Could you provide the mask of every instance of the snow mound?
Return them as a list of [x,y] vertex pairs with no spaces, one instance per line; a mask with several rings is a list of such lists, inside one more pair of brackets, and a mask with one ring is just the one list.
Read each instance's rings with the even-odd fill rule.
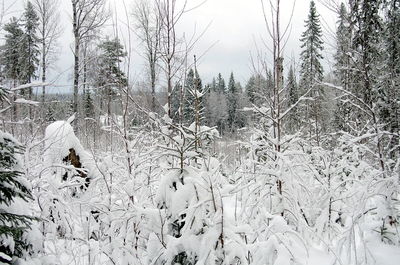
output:
[[79,158],[83,168],[87,171],[87,176],[93,178],[96,171],[95,161],[92,156],[84,149],[79,140],[76,136],[73,129],[71,125],[68,121],[56,121],[47,126],[45,131],[44,148],[44,162],[45,166],[49,167],[56,166],[63,164],[63,160],[70,154],[70,150],[73,149]]

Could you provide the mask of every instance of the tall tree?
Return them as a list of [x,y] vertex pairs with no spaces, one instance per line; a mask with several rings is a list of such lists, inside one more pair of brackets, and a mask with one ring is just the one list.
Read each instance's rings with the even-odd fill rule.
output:
[[315,2],[311,0],[310,4],[308,18],[305,22],[305,26],[306,30],[302,33],[300,41],[302,50],[301,55],[301,67],[300,72],[301,76],[300,85],[302,92],[304,93],[310,89],[312,89],[310,95],[313,99],[307,107],[305,117],[310,135],[310,137],[315,137],[318,146],[320,142],[320,135],[322,131],[322,121],[323,117],[321,117],[323,109],[322,103],[323,103],[325,93],[323,87],[317,83],[323,80],[323,68],[320,61],[323,58],[321,53],[323,49],[322,33],[319,16],[316,9]]
[[[59,0],[34,0],[34,5],[37,12],[39,21],[38,34],[40,49],[41,57],[40,61],[41,69],[41,80],[44,84],[47,80],[47,72],[50,64],[52,60],[56,55],[57,40],[61,36],[60,15],[58,11],[59,4]],[[44,85],[42,88],[42,95],[41,99],[43,104],[45,98],[46,88]]]
[[73,111],[78,114],[78,96],[79,92],[80,72],[80,67],[81,55],[80,50],[81,50],[84,39],[88,38],[93,32],[98,29],[104,25],[108,18],[108,13],[105,8],[106,0],[71,0],[72,8],[72,18],[74,41],[74,78],[73,101]]
[[216,81],[217,86],[216,86],[219,93],[224,93],[226,92],[226,88],[225,81],[220,72],[217,77],[217,81]]
[[[185,89],[183,115],[185,124],[189,125],[193,123],[195,121],[196,103],[195,105],[196,97],[196,93],[201,93],[203,92],[202,83],[201,79],[197,71],[193,69],[190,69],[187,75],[185,83]],[[201,99],[199,102],[199,106],[202,111],[203,108],[203,103]]]
[[[339,10],[338,26],[336,33],[336,42],[335,65],[335,73],[341,86],[347,91],[352,91],[352,54],[351,41],[352,43],[352,29],[348,12],[344,3],[342,3]],[[351,107],[348,101],[348,97],[344,95],[338,99],[334,115],[335,125],[336,129],[343,130],[349,132],[351,129],[350,122]]]
[[156,110],[156,92],[157,70],[157,63],[160,58],[160,46],[161,28],[162,24],[156,8],[150,1],[141,0],[137,2],[135,7],[134,14],[137,24],[136,23],[137,34],[143,44],[145,51],[145,57],[147,61],[148,66],[151,91],[151,110],[154,111]]
[[120,64],[123,58],[127,55],[122,45],[118,39],[108,40],[108,39],[100,43],[98,47],[100,51],[98,62],[98,70],[96,76],[95,82],[95,86],[99,89],[101,96],[106,99],[107,105],[107,119],[110,119],[111,115],[111,102],[114,96],[119,94],[122,87],[127,86],[127,81],[126,77],[124,73],[120,68]]
[[394,161],[400,157],[400,145],[399,141],[400,119],[400,65],[400,0],[391,0],[387,2],[386,13],[386,22],[384,36],[384,46],[386,49],[383,67],[383,73],[381,76],[380,89],[380,98],[379,102],[380,112],[380,119],[386,126],[384,128],[390,132],[391,136],[389,147],[389,155]]
[[381,59],[379,57],[379,47],[382,31],[382,20],[380,16],[380,11],[381,1],[369,0],[362,0],[358,1],[352,1],[351,11],[352,17],[351,22],[354,28],[354,33],[352,45],[355,52],[355,63],[354,67],[358,69],[355,75],[355,82],[354,93],[358,96],[367,104],[371,106],[373,101],[377,99],[377,72],[378,68],[376,67]]
[[[1,46],[1,56],[2,60],[0,62],[4,78],[11,83],[15,87],[21,82],[21,78],[22,68],[20,62],[20,44],[23,39],[23,31],[19,22],[14,16],[9,23],[4,24],[5,36],[5,42],[3,46]],[[17,105],[13,103],[11,115],[11,120],[16,121],[18,113]],[[16,93],[14,93],[13,98],[14,102],[16,99]]]
[[299,113],[298,109],[296,105],[299,99],[299,95],[298,86],[296,79],[295,73],[293,67],[293,65],[291,65],[288,73],[286,86],[288,101],[287,108],[292,108],[292,109],[288,115],[286,123],[287,125],[288,132],[293,133],[294,133],[300,128],[299,125],[300,120],[299,117]]
[[[32,3],[28,1],[23,15],[23,19],[24,31],[20,57],[22,69],[22,80],[27,83],[31,83],[32,79],[36,77],[36,72],[38,65],[39,61],[38,57],[39,53],[38,42],[39,40],[37,36],[38,23],[39,19],[37,14]],[[29,88],[29,97],[31,100],[32,94],[32,88]]]
[[10,80],[14,83],[14,87],[18,84],[21,79],[21,73],[22,71],[20,63],[20,44],[23,38],[23,31],[21,28],[20,22],[14,16],[9,23],[4,24],[5,36],[5,42],[1,49],[1,61],[3,73],[4,77]]
[[239,100],[238,96],[239,92],[236,86],[236,84],[233,73],[231,73],[227,89],[228,114],[228,118],[227,120],[230,131],[232,132],[234,131],[237,119],[238,100]]

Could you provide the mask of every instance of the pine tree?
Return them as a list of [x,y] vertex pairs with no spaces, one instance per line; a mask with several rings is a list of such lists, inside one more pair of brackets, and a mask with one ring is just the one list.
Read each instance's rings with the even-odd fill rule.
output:
[[322,124],[323,117],[321,117],[323,109],[322,106],[325,92],[322,86],[317,83],[323,79],[323,69],[320,60],[323,58],[321,53],[323,49],[322,32],[320,24],[319,16],[317,13],[314,1],[310,1],[310,5],[308,18],[305,22],[305,27],[306,29],[301,36],[301,47],[303,50],[301,53],[301,68],[300,72],[301,76],[300,85],[303,94],[307,91],[311,89],[310,95],[313,99],[306,108],[305,121],[306,119],[308,129],[311,137],[315,136],[317,145],[320,143],[320,135],[324,127]]
[[0,210],[0,263],[11,263],[12,257],[23,257],[31,245],[27,242],[25,233],[30,229],[30,226],[34,218],[30,216],[22,214],[16,214],[13,208],[15,202],[19,200],[28,201],[32,199],[31,193],[24,179],[17,156],[22,154],[23,150],[22,146],[16,142],[12,136],[6,133],[0,132]]
[[98,68],[96,76],[94,81],[94,85],[98,88],[103,99],[107,100],[107,113],[108,119],[110,119],[111,113],[111,104],[112,100],[115,96],[119,94],[121,87],[127,86],[127,81],[126,77],[124,73],[119,66],[126,54],[122,45],[118,39],[109,40],[107,39],[99,44],[100,54],[98,60]]

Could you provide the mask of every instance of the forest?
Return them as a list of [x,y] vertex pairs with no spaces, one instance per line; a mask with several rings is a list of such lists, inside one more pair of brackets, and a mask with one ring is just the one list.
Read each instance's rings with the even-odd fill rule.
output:
[[[215,0],[0,0],[0,264],[86,265],[105,264],[140,265],[394,265],[400,262],[400,0],[269,0],[247,1],[245,5],[255,5],[264,30],[248,59],[251,75],[233,71],[227,77],[225,68],[205,76],[207,53],[214,48],[213,43],[204,52],[198,49],[199,43],[213,24],[189,33],[184,31],[185,19]],[[66,56],[72,62],[62,86],[59,80],[57,66]],[[297,41],[298,54],[288,56],[294,27],[301,27],[301,37]],[[306,7],[302,25],[293,25],[294,11],[302,6]],[[336,19],[327,31],[327,12]],[[142,59],[141,65],[131,59],[138,54]],[[68,46],[68,53],[61,52],[61,45]],[[133,71],[140,66],[140,79]]]

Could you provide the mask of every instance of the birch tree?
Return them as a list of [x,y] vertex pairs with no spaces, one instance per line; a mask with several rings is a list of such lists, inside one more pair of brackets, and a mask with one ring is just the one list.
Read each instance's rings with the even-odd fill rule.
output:
[[[56,58],[57,42],[61,35],[62,31],[59,18],[60,18],[60,14],[58,10],[59,4],[59,0],[34,0],[34,4],[36,12],[37,12],[39,21],[38,34],[40,49],[41,56],[40,60],[41,72],[41,79],[42,83],[46,83],[47,79],[47,74],[49,66],[52,63],[52,59]],[[41,98],[43,104],[45,100],[46,86],[42,86],[42,96]]]
[[133,14],[136,20],[136,29],[137,35],[141,41],[145,51],[145,55],[144,56],[146,60],[149,73],[149,77],[151,90],[151,110],[154,112],[156,109],[156,90],[157,72],[158,64],[160,57],[160,46],[162,25],[161,22],[161,17],[155,5],[150,3],[142,0],[137,2]]

